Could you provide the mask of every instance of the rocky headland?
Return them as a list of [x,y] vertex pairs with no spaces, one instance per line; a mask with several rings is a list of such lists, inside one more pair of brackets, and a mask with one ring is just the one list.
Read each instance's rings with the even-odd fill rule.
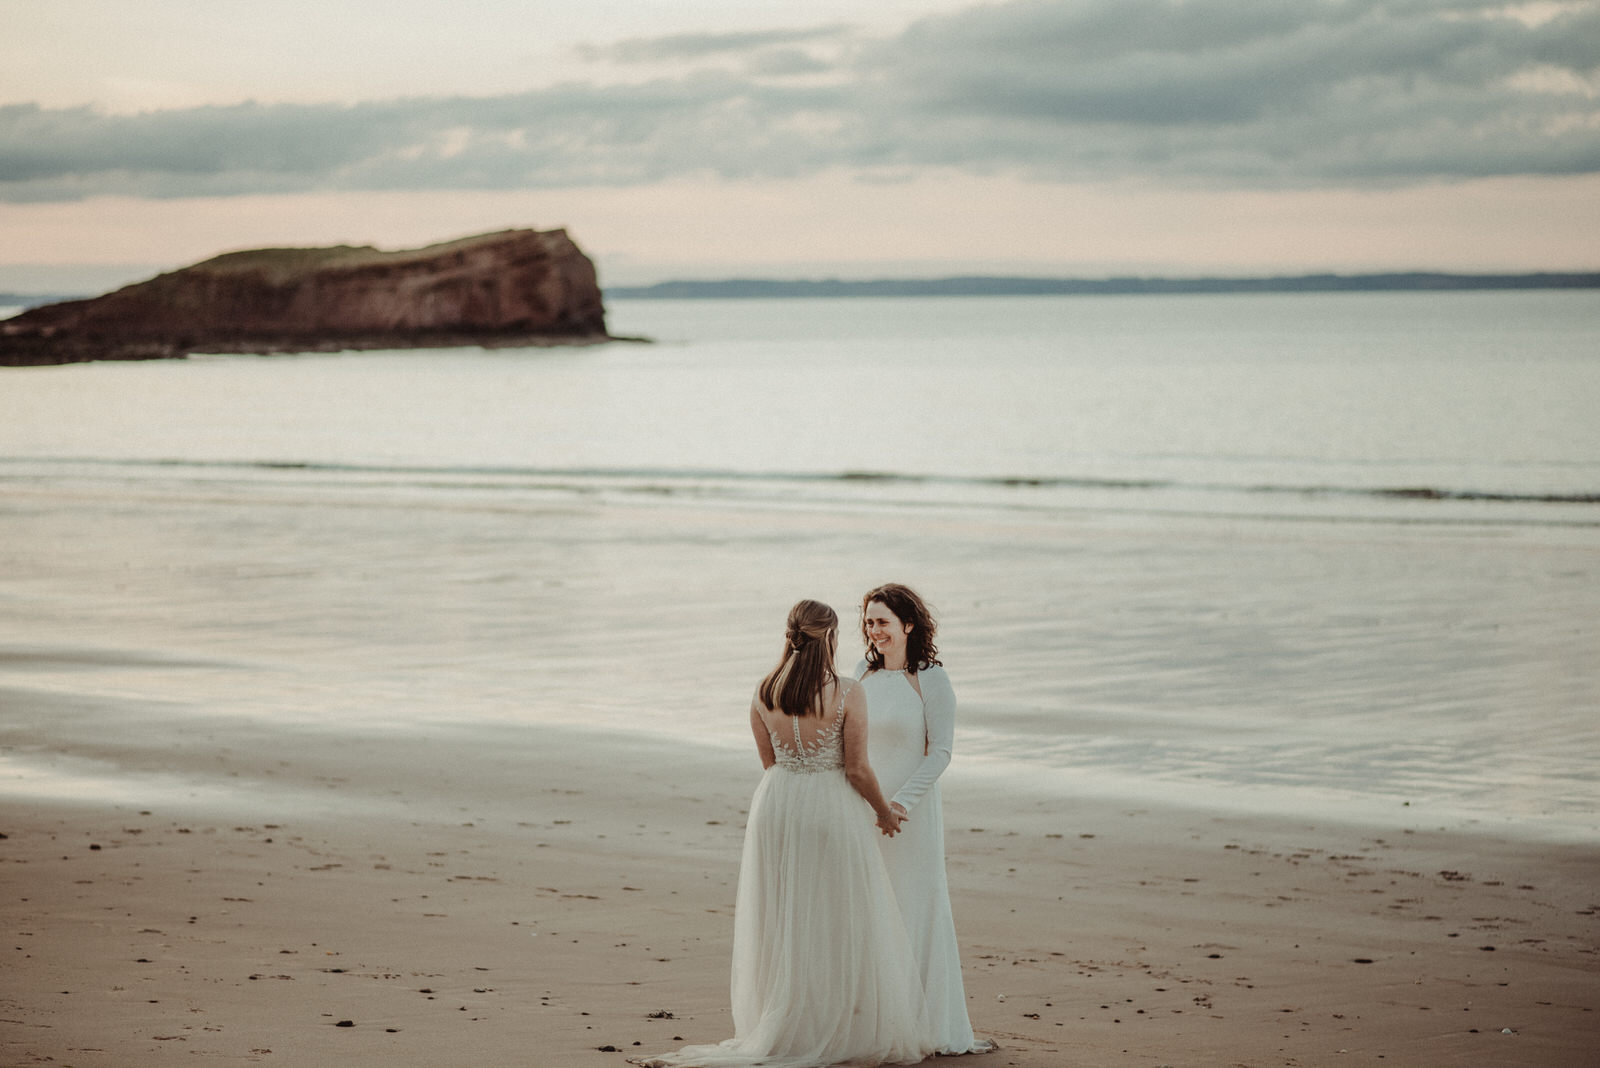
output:
[[465,346],[500,347],[589,343],[610,340],[594,264],[561,229],[549,231],[513,230],[474,236],[413,250],[383,251],[370,247],[274,248],[229,253],[98,297],[37,307],[0,324],[0,364],[16,366],[90,361],[174,358],[194,353],[270,353]]

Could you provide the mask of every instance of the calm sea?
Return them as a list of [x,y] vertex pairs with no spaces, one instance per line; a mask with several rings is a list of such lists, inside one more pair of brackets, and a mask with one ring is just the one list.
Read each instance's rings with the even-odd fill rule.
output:
[[[612,302],[611,330],[656,341],[578,349],[429,351],[102,364],[0,371],[0,592],[10,685],[46,693],[151,698],[207,713],[311,723],[334,708],[345,723],[571,722],[743,746],[743,695],[771,658],[779,615],[797,595],[824,596],[849,619],[859,589],[892,577],[921,586],[942,612],[945,657],[962,698],[959,775],[1013,775],[1059,797],[1082,792],[1354,819],[1397,818],[1600,839],[1600,293],[1510,293]],[[27,652],[89,649],[96,671],[58,671]],[[230,669],[171,666],[200,656]]]

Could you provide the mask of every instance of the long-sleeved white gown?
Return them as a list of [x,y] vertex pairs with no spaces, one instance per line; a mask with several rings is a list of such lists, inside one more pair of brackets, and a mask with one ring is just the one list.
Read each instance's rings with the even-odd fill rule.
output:
[[938,780],[952,758],[956,699],[946,671],[937,665],[916,673],[920,695],[904,671],[868,671],[864,660],[857,664],[856,675],[862,679],[870,711],[868,757],[885,795],[905,808],[910,818],[896,837],[877,840],[919,965],[935,1046],[942,1053],[987,1052],[993,1044],[975,1037],[969,1019],[947,882],[942,807]]

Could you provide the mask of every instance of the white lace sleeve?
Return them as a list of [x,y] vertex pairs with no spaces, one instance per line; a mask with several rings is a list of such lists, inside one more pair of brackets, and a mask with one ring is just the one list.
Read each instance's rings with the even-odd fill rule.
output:
[[949,764],[952,756],[956,699],[947,674],[942,667],[935,666],[919,672],[916,679],[921,691],[928,751],[917,769],[891,799],[910,812],[936,781]]

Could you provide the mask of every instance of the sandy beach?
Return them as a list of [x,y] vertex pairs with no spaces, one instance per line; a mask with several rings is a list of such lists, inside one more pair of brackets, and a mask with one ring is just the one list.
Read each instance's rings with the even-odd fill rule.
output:
[[[171,794],[149,807],[81,800],[7,800],[3,831],[7,949],[0,1036],[3,1063],[84,1066],[220,1061],[296,1065],[622,1065],[625,1054],[726,1037],[729,941],[742,808],[759,769],[753,758],[635,746],[581,734],[438,735],[387,740],[302,730],[224,739],[197,724],[181,758],[197,775],[220,768],[252,784],[220,802]],[[1578,1065],[1592,1055],[1600,990],[1594,852],[1440,833],[1360,831],[1088,803],[1067,805],[955,786],[947,794],[951,878],[974,1026],[1002,1045],[987,1065]],[[7,746],[26,740],[34,718],[97,733],[100,756],[149,757],[152,742],[86,711],[7,701]]]

